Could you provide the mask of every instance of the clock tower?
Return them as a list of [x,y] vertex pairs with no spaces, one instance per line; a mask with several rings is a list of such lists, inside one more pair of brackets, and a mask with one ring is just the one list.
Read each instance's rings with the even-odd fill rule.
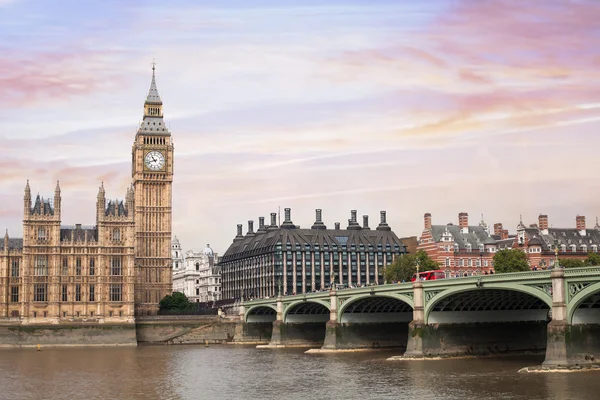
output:
[[156,315],[158,308],[158,304],[163,297],[172,293],[171,256],[172,198],[173,164],[173,145],[170,133],[163,120],[162,101],[157,90],[155,78],[155,66],[154,64],[150,89],[144,105],[144,117],[136,135],[132,150],[132,182],[134,191],[135,247],[135,315]]

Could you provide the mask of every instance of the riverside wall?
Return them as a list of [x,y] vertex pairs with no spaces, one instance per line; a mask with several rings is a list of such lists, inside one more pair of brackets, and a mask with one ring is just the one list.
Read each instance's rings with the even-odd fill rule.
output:
[[48,346],[62,346],[66,347],[77,346],[137,346],[135,325],[131,323],[127,324],[102,324],[94,323],[60,324],[23,324],[18,323],[0,323],[0,348],[10,348]]

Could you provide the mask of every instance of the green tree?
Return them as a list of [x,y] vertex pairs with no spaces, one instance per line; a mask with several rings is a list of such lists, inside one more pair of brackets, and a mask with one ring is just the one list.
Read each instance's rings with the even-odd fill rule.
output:
[[159,303],[159,307],[161,311],[188,311],[194,308],[194,304],[190,302],[184,293],[178,292],[173,292],[173,294],[165,296]]
[[497,251],[493,258],[493,262],[495,273],[504,273],[528,271],[530,270],[527,259],[527,256],[525,252],[519,249],[504,249]]
[[416,272],[417,259],[419,262],[419,271],[421,272],[435,270],[439,267],[438,263],[430,258],[425,251],[420,250],[415,254],[406,254],[396,257],[393,263],[385,268],[385,282],[391,282],[396,281],[400,282],[405,281],[409,281]]
[[591,252],[589,253],[586,261],[589,266],[600,266],[600,254]]
[[570,258],[561,258],[563,259],[559,259],[559,265],[564,268],[579,268],[584,267],[588,265],[585,260]]

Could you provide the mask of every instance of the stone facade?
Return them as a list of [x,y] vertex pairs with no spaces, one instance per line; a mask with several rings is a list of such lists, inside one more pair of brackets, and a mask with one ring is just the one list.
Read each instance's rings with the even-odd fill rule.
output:
[[61,190],[58,182],[53,197],[47,200],[39,195],[32,201],[29,180],[25,186],[23,216],[23,238],[10,238],[8,232],[0,243],[0,320],[25,324],[63,324],[79,323],[132,324],[136,315],[155,314],[161,298],[172,292],[170,247],[171,227],[171,185],[173,174],[173,146],[170,135],[162,120],[162,103],[157,93],[153,69],[151,86],[144,108],[144,119],[137,133],[132,151],[132,185],[127,188],[124,200],[108,200],[102,183],[99,188],[96,205],[96,220],[94,225],[61,225]]
[[218,255],[214,253],[208,244],[204,250],[200,253],[189,251],[182,255],[179,240],[175,237],[172,244],[173,268],[173,292],[183,292],[191,302],[201,302],[199,303],[213,302],[221,300],[221,279],[220,268],[218,265]]

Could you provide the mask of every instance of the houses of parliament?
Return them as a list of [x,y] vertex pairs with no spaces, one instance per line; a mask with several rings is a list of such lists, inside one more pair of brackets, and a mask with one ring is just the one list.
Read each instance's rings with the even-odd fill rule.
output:
[[19,320],[23,323],[43,323],[58,324],[76,321],[107,323],[133,322],[135,315],[156,315],[159,301],[172,291],[171,265],[172,187],[174,160],[174,148],[171,135],[163,120],[162,102],[156,86],[154,65],[151,84],[144,106],[144,116],[132,146],[132,182],[123,200],[108,200],[103,185],[99,187],[96,203],[96,222],[91,225],[62,225],[61,215],[62,207],[61,191],[58,181],[52,198],[32,197],[29,180],[25,187],[23,202],[23,238],[12,238],[7,230],[4,240],[0,240],[0,320]]

